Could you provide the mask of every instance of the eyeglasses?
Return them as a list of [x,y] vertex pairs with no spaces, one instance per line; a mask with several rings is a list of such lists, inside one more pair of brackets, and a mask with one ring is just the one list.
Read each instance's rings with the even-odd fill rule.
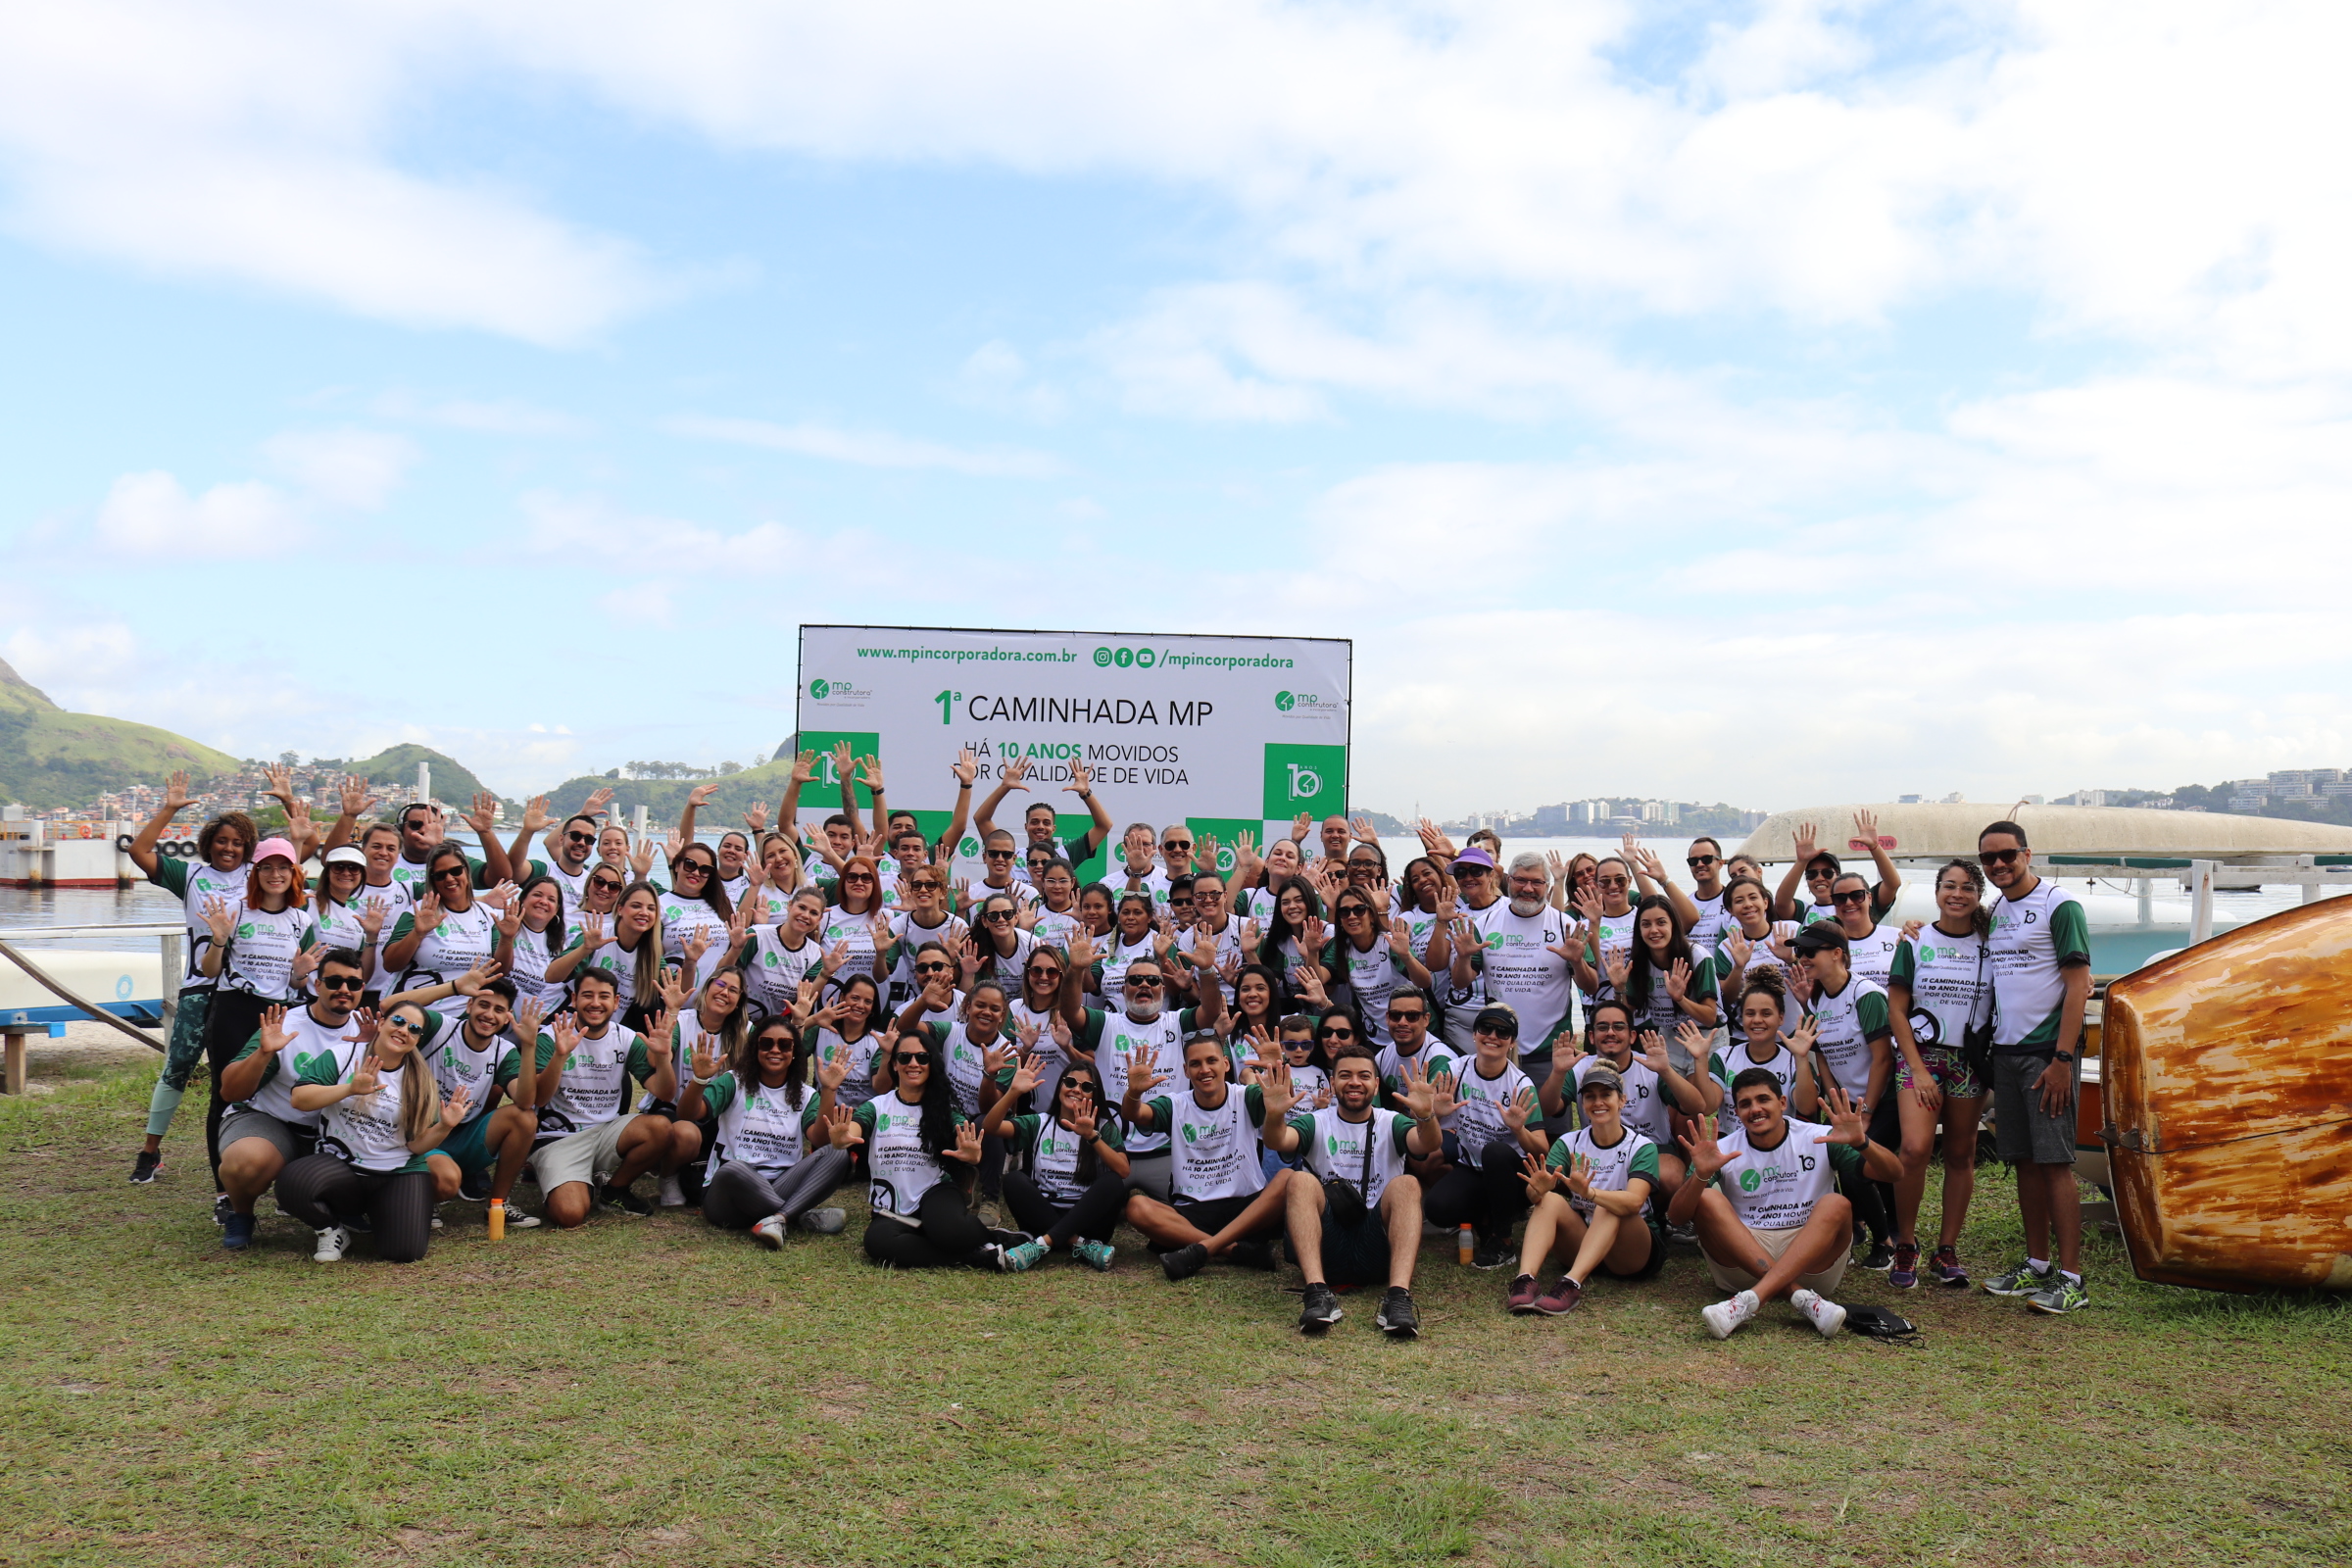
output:
[[595,844],[597,836],[593,833],[567,832],[564,836],[567,842],[575,844],[591,845]]
[[2027,852],[2015,849],[1981,852],[1979,858],[1982,864],[1987,867],[2011,864],[2020,859]]
[[1426,1011],[1419,1009],[1402,1009],[1391,1007],[1386,1010],[1386,1017],[1393,1022],[1418,1021],[1427,1017]]
[[1033,964],[1024,972],[1031,977],[1054,978],[1062,972],[1055,964],[1046,963],[1044,964]]
[[1622,1022],[1595,1022],[1589,1026],[1589,1034],[1631,1034],[1631,1026]]
[[894,1054],[894,1062],[899,1065],[931,1064],[932,1058],[930,1052],[899,1052]]
[[1716,856],[1696,856],[1687,858],[1687,866],[1693,870],[1700,869],[1713,864],[1719,863],[1720,858]]
[[929,880],[909,881],[908,886],[911,892],[932,893],[944,891],[944,885],[937,881]]
[[1834,893],[1832,897],[1835,904],[1840,905],[1865,903],[1869,897],[1869,889],[1860,889]]
[[364,990],[364,979],[354,976],[322,976],[319,982],[320,990],[346,990],[357,992]]
[[1623,888],[1630,885],[1630,878],[1624,876],[1610,877],[1596,877],[1597,884],[1602,887],[1614,887]]

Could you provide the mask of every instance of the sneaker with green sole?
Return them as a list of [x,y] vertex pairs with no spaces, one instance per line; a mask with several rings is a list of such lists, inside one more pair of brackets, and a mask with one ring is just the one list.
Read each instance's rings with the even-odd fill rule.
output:
[[2035,1311],[2053,1315],[2063,1315],[2082,1308],[2089,1303],[2085,1284],[2055,1274],[2046,1288],[2034,1291],[2028,1296],[2027,1304]]
[[2031,1295],[2043,1289],[2051,1282],[2052,1276],[2050,1272],[2036,1272],[2022,1262],[2012,1270],[1989,1277],[1983,1282],[1983,1288],[1987,1293],[1999,1297],[2019,1297]]
[[1116,1254],[1115,1249],[1110,1243],[1089,1240],[1080,1240],[1072,1244],[1070,1250],[1081,1261],[1100,1272],[1108,1272],[1112,1268]]

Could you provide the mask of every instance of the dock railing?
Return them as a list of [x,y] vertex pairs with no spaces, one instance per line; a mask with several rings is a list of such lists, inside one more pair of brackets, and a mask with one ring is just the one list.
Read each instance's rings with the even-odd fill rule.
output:
[[[160,1053],[166,1049],[177,1010],[179,983],[184,969],[185,927],[175,922],[135,923],[0,929],[0,956],[67,1004]],[[78,938],[114,939],[142,934],[154,935],[160,943],[162,994],[160,1012],[160,1034],[152,1034],[82,997],[45,972],[33,958],[19,951],[17,944]],[[5,1065],[0,1067],[0,1089],[12,1095],[24,1092],[26,1039],[36,1025],[0,1018],[0,1037],[4,1037]]]

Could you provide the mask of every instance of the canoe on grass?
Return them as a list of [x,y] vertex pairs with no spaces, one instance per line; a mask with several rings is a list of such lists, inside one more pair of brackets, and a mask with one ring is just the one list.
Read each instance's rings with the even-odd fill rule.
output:
[[2352,1291],[2352,898],[2332,898],[2267,917],[2119,980],[2109,989],[2104,1007],[2101,1086],[2117,1210],[2137,1275],[2150,1281],[2220,1290],[2313,1287]]

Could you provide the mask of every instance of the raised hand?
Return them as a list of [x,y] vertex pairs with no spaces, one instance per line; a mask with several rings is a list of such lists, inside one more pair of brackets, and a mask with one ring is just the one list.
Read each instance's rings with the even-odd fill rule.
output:
[[1650,879],[1653,884],[1663,886],[1669,878],[1662,862],[1656,854],[1645,847],[1635,848],[1636,868]]
[[821,1117],[828,1143],[833,1147],[845,1150],[862,1144],[864,1140],[863,1129],[856,1120],[852,1106],[837,1103]]
[[1085,970],[1098,960],[1099,956],[1092,939],[1082,926],[1071,930],[1067,950],[1068,960],[1073,971]]
[[700,785],[690,789],[687,801],[687,805],[698,809],[708,805],[721,787],[714,782]]
[[1256,1063],[1259,1073],[1264,1118],[1262,1125],[1271,1126],[1280,1124],[1299,1102],[1286,1055],[1260,1031],[1260,1053]]
[[764,804],[756,802],[747,808],[743,815],[743,820],[750,833],[756,837],[765,829],[767,824],[767,815]]
[[1252,830],[1244,829],[1237,831],[1234,844],[1235,856],[1235,869],[1237,874],[1262,864],[1255,851],[1256,835]]
[[1572,896],[1572,906],[1578,914],[1589,924],[1596,924],[1603,916],[1603,901],[1595,886],[1589,885],[1577,889]]
[[593,911],[582,911],[580,915],[581,947],[591,954],[605,943],[603,915]]
[[1539,1114],[1539,1102],[1533,1087],[1525,1087],[1498,1107],[1498,1113],[1503,1124],[1515,1134],[1523,1131],[1531,1119],[1536,1119]]
[[697,972],[702,957],[711,945],[711,934],[710,925],[698,923],[688,934],[682,945],[683,967],[688,972]]
[[1753,945],[1740,930],[1735,929],[1728,934],[1725,944],[1725,951],[1731,958],[1735,969],[1744,971],[1753,951]]
[[504,965],[493,959],[484,959],[457,976],[451,983],[457,995],[470,997],[479,993],[483,986],[503,972]]
[[696,1079],[710,1080],[721,1069],[716,1038],[698,1029],[690,1056],[691,1073]]
[[310,948],[298,953],[289,963],[289,984],[299,987],[318,968],[328,951],[321,945],[315,944]]
[[1291,837],[1295,842],[1303,843],[1313,827],[1314,818],[1311,812],[1300,811],[1293,821]]
[[850,943],[845,939],[835,943],[832,948],[824,953],[820,965],[822,975],[825,980],[831,980],[847,962],[851,955]]
[[1794,1030],[1781,1034],[1781,1042],[1800,1061],[1812,1052],[1816,1043],[1818,1031],[1818,1018],[1810,1013],[1801,1017]]
[[688,971],[676,965],[666,965],[660,970],[657,987],[665,1009],[673,1014],[682,1010],[691,995],[691,986],[685,977]]
[[639,843],[629,858],[630,866],[637,880],[644,880],[649,876],[655,861],[656,852],[655,845],[650,835]]
[[1521,1152],[1522,1166],[1521,1176],[1531,1203],[1540,1201],[1543,1197],[1556,1190],[1559,1185],[1559,1173],[1549,1166],[1545,1157],[1528,1152]]
[[1412,935],[1410,922],[1406,917],[1398,916],[1392,923],[1389,930],[1389,941],[1393,952],[1399,959],[1412,957],[1411,939]]
[[879,794],[884,792],[883,768],[877,756],[869,755],[859,759],[857,764],[858,781],[863,783],[870,791]]
[[[1083,763],[1073,760],[1071,764],[1072,782],[1064,788],[1065,792],[1082,795],[1089,793],[1092,788],[1091,770]],[[1027,765],[1024,759],[1023,771],[1025,775]]]
[[1057,1009],[1049,1016],[1050,1037],[1065,1057],[1074,1054],[1073,1034],[1067,1018]]
[[601,815],[613,798],[614,791],[609,787],[600,787],[591,793],[584,802],[580,809],[580,814],[593,815]]
[[1378,836],[1369,816],[1359,815],[1350,819],[1350,835],[1355,841],[1378,846]]
[[203,915],[211,931],[213,942],[217,945],[225,944],[233,934],[236,924],[236,913],[225,899],[214,897],[206,899],[203,908]]
[[1593,1167],[1590,1158],[1582,1154],[1573,1154],[1568,1168],[1567,1183],[1570,1192],[1576,1197],[1590,1200],[1592,1196]]
[[185,770],[172,772],[168,779],[164,798],[159,808],[168,815],[183,810],[193,802],[189,792],[189,775]]
[[347,775],[341,786],[339,805],[344,815],[356,818],[380,802],[384,797],[371,789],[367,782],[356,775]]
[[834,772],[838,780],[846,783],[855,781],[856,771],[852,744],[845,740],[836,743],[830,755]]
[[982,1157],[982,1138],[980,1129],[976,1122],[966,1121],[956,1126],[956,1142],[954,1150],[947,1152],[947,1156],[967,1164],[977,1165]]
[[1313,965],[1302,963],[1293,967],[1291,977],[1294,987],[1301,997],[1318,1008],[1329,1006],[1329,1000],[1319,970]]
[[951,771],[961,787],[969,789],[976,779],[978,765],[976,757],[970,746],[961,747],[957,760],[952,764]]
[[1092,1140],[1098,1129],[1098,1123],[1091,1100],[1071,1114],[1070,1128],[1082,1144]]
[[1442,1069],[1433,1074],[1429,1073],[1417,1054],[1405,1075],[1409,1082],[1414,1070],[1420,1070],[1431,1090],[1432,1113],[1442,1119],[1458,1109],[1460,1102],[1457,1093],[1459,1080],[1450,1069]]
[[518,935],[521,929],[521,910],[518,903],[510,902],[503,909],[495,923],[495,928],[501,936],[511,941]]
[[525,1041],[535,1040],[543,1016],[543,1004],[537,998],[526,996],[519,999],[513,1010],[512,1031],[518,1038]]
[[1696,1061],[1704,1062],[1709,1032],[1700,1030],[1693,1022],[1686,1019],[1679,1024],[1676,1039]]
[[1325,948],[1328,940],[1328,928],[1319,916],[1309,915],[1304,924],[1300,938],[1302,951],[1311,956],[1319,958]]
[[1880,844],[1877,819],[1874,811],[1858,808],[1853,817],[1857,844],[1868,850],[1876,850]]
[[1154,1053],[1152,1048],[1146,1046],[1137,1049],[1129,1057],[1127,1099],[1131,1102],[1139,1102],[1157,1086],[1168,1081],[1168,1077],[1154,1070]]
[[1869,1113],[1853,1102],[1834,1080],[1825,1089],[1825,1106],[1830,1112],[1829,1128],[1813,1141],[1818,1145],[1840,1144],[1859,1149],[1867,1147]]
[[358,1063],[348,1086],[347,1098],[362,1099],[374,1095],[381,1087],[380,1064],[375,1054],[371,1052]]
[[[1023,1056],[1016,1067],[1008,1085],[1008,1092],[1017,1097],[1025,1098],[1033,1094],[1042,1079],[1045,1062],[1042,1054],[1030,1054]],[[993,1081],[993,1071],[989,1074]]]
[[834,1050],[818,1061],[816,1075],[820,1090],[837,1091],[846,1081],[852,1066],[853,1052],[846,1048]]
[[470,1093],[461,1085],[442,1101],[440,1123],[445,1135],[463,1125],[471,1103]]
[[1417,1056],[1404,1063],[1403,1089],[1400,1097],[1410,1117],[1417,1122],[1430,1119],[1438,1114],[1436,1108],[1438,1094],[1421,1059]]
[[291,1035],[283,1026],[286,1011],[283,1006],[273,1005],[264,1010],[259,1021],[260,1053],[264,1054],[274,1054],[290,1043]]
[[656,1075],[669,1064],[673,1056],[672,1034],[673,1008],[665,1006],[648,1019],[648,1028],[640,1039]]
[[281,764],[269,764],[264,767],[269,786],[265,793],[280,802],[290,816],[294,810],[295,801],[291,781],[291,769]]
[[1690,1134],[1678,1136],[1677,1141],[1685,1152],[1690,1168],[1690,1175],[1703,1184],[1717,1175],[1730,1158],[1720,1147],[1716,1131],[1717,1119],[1711,1115],[1701,1115],[1690,1120]]
[[567,1066],[583,1036],[576,1014],[566,1012],[559,1015],[555,1021],[552,1036],[556,1049],[556,1057],[564,1061]]
[[1677,957],[1669,967],[1664,976],[1667,993],[1670,999],[1677,1004],[1685,1003],[1692,975],[1690,963],[1688,959]]
[[1639,1039],[1642,1062],[1655,1074],[1662,1077],[1670,1070],[1670,1061],[1665,1041],[1660,1033],[1652,1028],[1640,1031]]
[[1794,830],[1792,848],[1796,864],[1801,868],[1807,868],[1818,853],[1818,828],[1813,822],[1800,822]]
[[1630,972],[1630,949],[1605,951],[1602,955],[1602,966],[1607,983],[1622,996],[1627,985]]

